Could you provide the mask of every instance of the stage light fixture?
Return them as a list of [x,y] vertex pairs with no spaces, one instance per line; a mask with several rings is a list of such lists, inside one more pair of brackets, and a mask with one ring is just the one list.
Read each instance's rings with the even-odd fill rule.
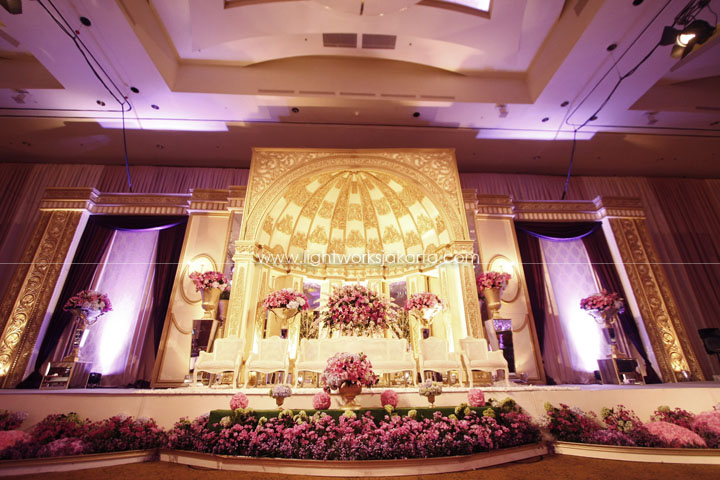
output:
[[21,0],[0,0],[0,5],[11,14],[15,15],[22,13],[22,7]]
[[706,21],[696,19],[689,23],[684,29],[680,30],[668,25],[664,28],[660,42],[660,45],[669,45],[674,44],[671,54],[672,58],[683,58],[689,54],[696,46],[704,43],[712,36],[715,31],[715,27],[711,25]]

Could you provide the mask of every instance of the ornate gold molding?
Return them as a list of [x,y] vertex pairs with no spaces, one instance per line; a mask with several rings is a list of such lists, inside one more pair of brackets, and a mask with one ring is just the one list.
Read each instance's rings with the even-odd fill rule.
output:
[[611,218],[609,221],[644,323],[664,381],[679,381],[683,379],[681,371],[689,371],[694,380],[705,380],[689,341],[665,276],[649,238],[643,220],[627,218]]
[[470,265],[457,265],[460,270],[461,276],[465,314],[468,331],[468,335],[477,338],[483,338],[485,337],[481,319],[481,314],[479,306],[477,289],[474,271]]
[[0,377],[4,388],[12,387],[21,381],[29,360],[51,298],[82,214],[81,212],[59,210],[52,212],[43,212],[31,239],[23,255],[22,264],[18,267],[0,308],[0,315],[6,320],[0,340]]

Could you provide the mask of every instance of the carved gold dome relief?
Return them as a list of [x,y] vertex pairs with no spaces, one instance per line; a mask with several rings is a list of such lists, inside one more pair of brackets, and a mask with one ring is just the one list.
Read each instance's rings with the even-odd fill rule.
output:
[[264,219],[257,241],[276,252],[297,253],[307,252],[314,253],[354,254],[373,253],[401,253],[416,254],[433,252],[440,246],[450,243],[450,236],[444,221],[435,205],[419,188],[402,178],[381,172],[362,170],[343,170],[300,180],[289,185]]

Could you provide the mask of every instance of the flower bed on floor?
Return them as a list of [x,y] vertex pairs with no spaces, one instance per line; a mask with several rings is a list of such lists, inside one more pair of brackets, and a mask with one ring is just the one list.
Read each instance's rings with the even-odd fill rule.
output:
[[431,409],[374,409],[354,411],[303,411],[296,414],[288,410],[255,412],[243,409],[214,411],[207,417],[201,417],[193,421],[181,420],[168,433],[168,448],[224,455],[232,455],[323,460],[369,460],[434,457],[464,455],[535,443],[540,440],[540,428],[510,400],[475,409],[463,404],[455,408]]
[[586,412],[561,403],[558,409],[549,403],[545,405],[546,413],[542,422],[544,429],[556,440],[568,442],[603,445],[635,447],[686,448],[720,448],[720,410],[717,405],[713,411],[704,412],[697,415],[679,408],[672,410],[665,406],[658,407],[648,423],[642,422],[633,411],[621,405],[611,408],[602,408],[600,418],[593,412]]

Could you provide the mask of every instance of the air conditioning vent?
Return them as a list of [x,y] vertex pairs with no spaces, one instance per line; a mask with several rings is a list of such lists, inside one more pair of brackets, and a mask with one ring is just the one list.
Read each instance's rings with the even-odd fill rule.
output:
[[324,47],[343,48],[357,48],[357,34],[353,33],[323,33],[323,43]]
[[396,41],[397,36],[393,35],[369,34],[363,34],[362,39],[362,48],[367,49],[395,49]]

